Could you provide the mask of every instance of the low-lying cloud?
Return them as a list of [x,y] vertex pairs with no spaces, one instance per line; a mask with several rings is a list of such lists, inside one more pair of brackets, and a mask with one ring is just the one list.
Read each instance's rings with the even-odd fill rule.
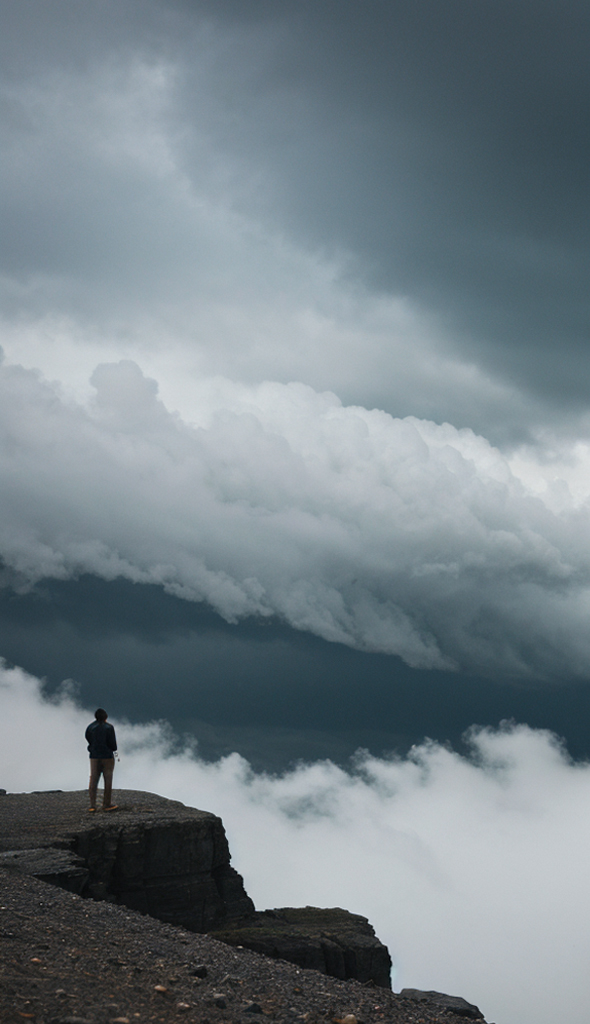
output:
[[589,527],[586,448],[570,452],[569,480],[543,481],[541,467],[521,453],[516,476],[507,458],[473,431],[341,404],[332,393],[318,393],[301,384],[266,383],[250,388],[219,380],[200,382],[192,425],[167,410],[157,395],[157,382],[145,378],[136,363],[99,365],[92,379],[97,397],[88,407],[75,403],[35,372],[12,365],[0,367],[0,485],[4,496],[0,521],[0,557],[22,586],[49,577],[64,579],[83,573],[157,584],[186,600],[205,601],[230,622],[246,616],[277,617],[295,628],[366,651],[399,654],[411,667],[464,669],[485,674],[587,675],[590,665],[587,619],[590,602]]
[[[280,777],[255,774],[237,753],[214,763],[201,762],[193,749],[174,753],[164,725],[139,726],[116,722],[122,760],[115,770],[117,787],[146,789],[222,815],[235,863],[259,909],[284,905],[339,905],[368,916],[396,962],[394,987],[411,986],[451,991],[478,1003],[488,1019],[501,1024],[553,1024],[560,1019],[583,1020],[587,1006],[587,923],[590,910],[587,853],[590,836],[590,771],[588,765],[572,765],[551,734],[523,726],[473,732],[470,759],[431,743],[415,748],[407,759],[382,760],[361,754],[349,773],[327,761],[302,766]],[[86,786],[87,760],[83,731],[93,715],[66,692],[59,699],[46,700],[39,681],[19,670],[0,668],[0,709],[5,728],[0,785],[13,792],[44,788],[80,789]]]

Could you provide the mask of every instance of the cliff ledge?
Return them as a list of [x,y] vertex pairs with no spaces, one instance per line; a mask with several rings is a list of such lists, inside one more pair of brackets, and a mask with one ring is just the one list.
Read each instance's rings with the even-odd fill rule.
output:
[[391,960],[386,946],[378,940],[367,919],[341,909],[293,908],[256,912],[238,872],[231,866],[229,846],[220,817],[150,793],[117,790],[117,812],[88,814],[86,791],[9,794],[0,797],[3,827],[0,839],[0,867],[44,881],[79,895],[118,904],[197,933],[209,933],[230,945],[240,946],[345,980],[354,979],[390,989]]

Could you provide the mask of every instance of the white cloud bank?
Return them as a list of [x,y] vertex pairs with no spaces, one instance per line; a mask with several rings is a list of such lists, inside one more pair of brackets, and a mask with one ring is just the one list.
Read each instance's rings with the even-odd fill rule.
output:
[[0,367],[0,558],[26,583],[46,577],[71,578],[83,572],[160,584],[169,592],[194,601],[206,601],[230,622],[247,615],[276,616],[296,628],[364,650],[397,654],[414,667],[460,668],[490,674],[585,675],[590,669],[590,519],[588,499],[588,451],[579,447],[569,481],[542,482],[541,468],[521,454],[517,478],[504,455],[471,430],[342,405],[332,393],[320,394],[301,384],[264,383],[251,389],[220,379],[199,382],[192,425],[167,410],[157,396],[157,383],[144,377],[136,363],[99,365],[92,378],[97,397],[87,406],[75,403],[36,373],[11,364]]
[[[237,754],[208,765],[189,752],[171,756],[162,727],[116,724],[122,759],[116,770],[116,786],[150,790],[222,815],[235,861],[257,906],[306,905],[342,906],[368,916],[391,951],[396,965],[395,987],[412,986],[453,992],[479,1004],[488,1019],[500,1024],[554,1024],[560,1020],[586,1020],[588,1000],[587,944],[590,896],[587,856],[590,839],[590,766],[570,764],[550,734],[523,727],[474,733],[472,760],[435,745],[416,748],[406,760],[388,761],[363,756],[350,774],[327,762],[305,765],[279,778],[254,774]],[[68,698],[44,700],[39,682],[18,669],[0,668],[0,711],[4,725],[0,785],[12,792],[44,788],[79,789],[85,787],[87,766],[83,731],[93,715]]]

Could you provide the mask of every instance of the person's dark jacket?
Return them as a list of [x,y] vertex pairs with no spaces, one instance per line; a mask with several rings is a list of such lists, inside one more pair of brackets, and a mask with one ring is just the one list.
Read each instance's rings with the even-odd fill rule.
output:
[[88,743],[89,755],[91,759],[99,759],[112,758],[117,747],[116,737],[114,728],[111,724],[106,722],[95,721],[90,724],[86,730],[85,737]]

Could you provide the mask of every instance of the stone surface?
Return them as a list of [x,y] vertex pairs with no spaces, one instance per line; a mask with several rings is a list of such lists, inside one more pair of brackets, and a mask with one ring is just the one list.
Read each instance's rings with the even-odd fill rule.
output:
[[21,873],[32,875],[41,880],[81,895],[87,884],[89,876],[89,871],[82,858],[71,852],[64,850],[48,848],[9,851],[0,853],[0,867],[15,870]]
[[242,879],[230,864],[230,853],[221,819],[211,813],[186,807],[182,803],[139,791],[117,791],[114,798],[119,807],[117,812],[89,814],[86,791],[65,793],[6,794],[2,801],[2,834],[0,841],[3,865],[87,896],[117,902],[167,922],[201,932],[253,915],[255,909],[243,886]]
[[415,1000],[418,1002],[432,1004],[451,1011],[457,1016],[475,1020],[483,1020],[483,1015],[477,1006],[468,1002],[461,997],[452,996],[435,991],[426,991],[408,988],[404,988],[400,993],[400,997]]
[[379,986],[390,988],[391,959],[387,947],[376,938],[374,930],[366,918],[339,908],[325,909],[307,907],[303,908],[286,908],[256,913],[254,918],[213,932],[216,938],[235,946],[241,946],[270,957],[283,959],[305,968],[311,968],[340,979],[356,979],[362,982],[373,982]]
[[216,816],[149,793],[120,790],[113,794],[118,811],[89,813],[87,793],[51,791],[26,794],[8,794],[2,797],[2,833],[0,839],[0,866],[34,877],[78,894],[123,905],[168,923],[184,926],[194,932],[209,932],[224,941],[342,979],[355,979],[389,988],[391,962],[387,948],[379,941],[367,919],[340,909],[290,908],[256,913],[239,874],[231,867],[229,850],[222,821]]
[[[390,991],[330,977],[216,941],[211,936],[188,931],[109,902],[88,900],[22,873],[0,870],[0,1021],[4,1024],[19,1024],[28,1013],[34,1024],[62,1024],[67,1016],[102,1024],[125,1017],[131,1024],[154,1021],[160,1024],[204,1024],[242,1024],[267,1021],[276,1024],[328,1024],[355,1019],[360,1024],[458,1024],[466,1019],[430,1003],[401,998]],[[223,993],[228,1006],[219,1010],[213,1003],[213,993]],[[195,979],[194,967],[206,968],[206,978]],[[244,1011],[253,1003],[259,1006],[263,1015]],[[190,1004],[190,1012],[179,1011],[178,1004]]]
[[[0,794],[0,880],[6,869],[16,885],[17,876],[33,878],[77,895],[119,904],[147,915],[144,921],[157,920],[214,936],[223,942],[318,971],[337,979],[374,983],[388,989],[391,963],[388,950],[377,938],[367,919],[339,908],[293,907],[256,912],[237,871],[230,866],[227,842],[220,817],[146,792],[118,791],[114,795],[119,811],[89,814],[87,791],[72,793],[51,791],[28,794]],[[398,996],[399,1004],[415,1004],[434,1021],[440,1011],[457,1018],[482,1019],[479,1010],[465,999],[437,992],[406,989]],[[207,985],[208,968],[198,961],[188,968],[193,985]],[[255,998],[245,1000],[242,1013],[256,1014],[261,1010]],[[44,910],[45,901],[35,904],[35,917]],[[55,998],[64,997],[65,989],[54,989]],[[29,959],[32,965],[43,964],[38,956]],[[6,931],[5,938],[19,938]],[[175,1013],[186,1004],[180,1000]],[[232,977],[225,973],[222,984]]]

